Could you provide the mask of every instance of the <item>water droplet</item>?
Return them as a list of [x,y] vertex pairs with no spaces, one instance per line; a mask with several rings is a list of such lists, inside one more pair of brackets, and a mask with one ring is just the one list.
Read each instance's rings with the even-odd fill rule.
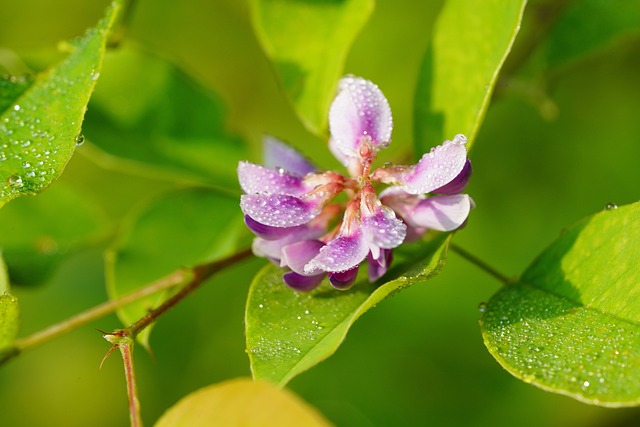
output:
[[618,206],[614,203],[610,202],[606,204],[605,209],[608,210],[613,210],[618,209]]
[[478,306],[478,311],[481,313],[485,313],[487,308],[487,303],[485,302],[480,302]]
[[21,108],[20,105],[16,105],[18,104],[14,105],[13,109],[16,111],[20,111]]
[[85,140],[85,138],[83,134],[78,134],[75,138],[75,140],[76,146],[80,146],[84,144]]
[[6,183],[9,187],[14,188],[18,188],[22,187],[24,183],[23,182],[22,178],[18,175],[12,175],[7,178]]
[[23,168],[30,168],[31,166],[31,164],[30,163],[25,161],[25,162],[22,163]]

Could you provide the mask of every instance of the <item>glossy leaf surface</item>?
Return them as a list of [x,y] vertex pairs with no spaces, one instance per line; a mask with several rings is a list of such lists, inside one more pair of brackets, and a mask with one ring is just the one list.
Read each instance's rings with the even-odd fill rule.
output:
[[283,385],[297,375],[332,355],[341,344],[350,328],[358,318],[385,298],[406,287],[424,281],[437,274],[445,262],[448,239],[443,235],[430,242],[412,245],[404,255],[397,249],[398,263],[384,276],[394,278],[386,282],[370,284],[366,279],[358,281],[351,289],[344,291],[335,290],[325,281],[320,287],[309,293],[295,292],[282,283],[282,270],[272,265],[266,266],[256,277],[252,283],[247,303],[246,322],[247,347],[254,379],[266,380]]
[[519,283],[504,288],[490,300],[481,324],[485,343],[489,350],[504,367],[515,376],[547,390],[569,395],[585,402],[609,406],[628,406],[640,404],[640,273],[637,263],[640,258],[640,204],[636,203],[596,214],[571,228],[538,257],[523,275]]
[[422,153],[461,132],[469,138],[468,149],[473,142],[487,108],[500,69],[512,45],[519,28],[525,4],[524,0],[510,1],[492,0],[480,2],[470,2],[463,0],[450,0],[445,3],[436,24],[433,37],[423,60],[415,99],[414,124],[416,151]]
[[48,71],[39,74],[32,80],[28,78],[5,78],[0,85],[3,93],[0,97],[0,207],[17,197],[39,193],[59,177],[75,149],[88,101],[98,78],[106,43],[112,26],[121,7],[121,1],[114,1],[99,24],[70,45],[72,51],[66,59]]
[[320,135],[325,131],[330,103],[334,97],[338,79],[342,76],[345,60],[353,41],[368,19],[372,12],[374,4],[373,0],[311,1],[305,0],[253,0],[250,2],[255,30],[259,40],[272,62],[283,88],[303,122],[313,132]]

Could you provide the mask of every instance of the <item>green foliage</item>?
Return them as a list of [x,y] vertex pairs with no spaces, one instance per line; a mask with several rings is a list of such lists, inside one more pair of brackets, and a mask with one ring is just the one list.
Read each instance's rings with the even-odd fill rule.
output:
[[39,196],[19,199],[0,210],[0,245],[3,249],[5,258],[9,267],[9,274],[13,284],[32,285],[41,283],[49,278],[54,269],[73,251],[94,240],[108,227],[109,223],[101,209],[87,196],[76,191],[60,182]]
[[286,1],[272,0],[250,0],[255,31],[259,39],[279,77],[284,90],[292,102],[298,114],[307,128],[318,135],[322,135],[326,128],[329,106],[334,96],[337,82],[342,75],[346,57],[355,38],[369,18],[374,6],[374,0],[290,0]]
[[[144,205],[135,212],[121,231],[117,243],[106,255],[107,283],[109,295],[112,299],[120,297],[169,274],[183,267],[192,267],[202,263],[213,261],[229,254],[235,249],[237,237],[241,229],[241,215],[238,208],[238,200],[210,189],[200,189],[194,188],[167,194]],[[122,322],[127,326],[137,320],[166,299],[166,294],[150,296],[117,311]],[[139,341],[147,348],[150,331],[149,327],[138,336]]]
[[19,322],[19,311],[18,300],[10,294],[9,279],[7,273],[5,263],[0,252],[0,362],[3,357],[3,350],[10,347],[14,342],[18,332]]
[[490,351],[503,366],[517,377],[548,390],[570,395],[586,402],[610,406],[640,405],[640,301],[638,260],[640,253],[637,243],[640,238],[640,203],[601,212],[579,223],[565,232],[525,271],[519,283],[505,288],[492,298],[487,307],[482,323],[485,342]]
[[281,427],[327,427],[331,425],[315,410],[289,391],[279,389],[265,382],[255,382],[249,379],[235,379],[200,389],[190,394],[182,399],[167,411],[154,427],[188,427],[197,425],[228,426],[268,427],[276,426]]
[[238,160],[247,157],[246,147],[241,139],[226,130],[226,113],[222,100],[202,87],[170,63],[143,52],[134,46],[127,45],[106,54],[102,76],[91,102],[85,125],[86,136],[104,152],[119,158],[118,164],[134,172],[148,172],[168,179],[188,179],[216,186],[237,187],[236,169]]
[[526,0],[504,2],[500,0],[494,0],[470,3],[464,0],[451,0],[446,2],[436,24],[433,37],[423,59],[415,98],[414,127],[416,151],[422,153],[461,132],[470,140],[467,147],[471,147],[486,111],[500,69],[512,45],[519,28]]
[[552,28],[541,49],[544,54],[546,65],[551,69],[565,65],[602,50],[613,43],[623,40],[629,41],[640,36],[640,6],[637,1],[617,0],[604,1],[596,0],[584,0],[571,4],[562,14]]
[[427,243],[416,244],[396,268],[388,273],[393,279],[381,285],[360,279],[351,289],[344,291],[335,290],[326,282],[310,293],[301,293],[292,290],[282,283],[282,270],[272,265],[266,266],[256,277],[252,283],[247,303],[246,323],[247,350],[250,358],[254,379],[271,381],[282,386],[294,377],[332,355],[342,343],[351,327],[360,316],[386,298],[404,288],[429,279],[439,273],[445,262],[449,239],[443,235]]
[[75,149],[87,105],[98,76],[106,43],[112,26],[121,7],[121,2],[114,1],[105,16],[95,28],[89,30],[83,38],[73,42],[71,54],[62,62],[48,71],[39,74],[32,80],[28,78],[4,78],[0,86],[3,93],[0,97],[0,134],[2,138],[0,146],[0,207],[16,197],[39,193],[59,177]]

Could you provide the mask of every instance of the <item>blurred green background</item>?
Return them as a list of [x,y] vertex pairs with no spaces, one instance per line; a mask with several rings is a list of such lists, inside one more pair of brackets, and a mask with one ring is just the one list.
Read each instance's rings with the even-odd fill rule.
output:
[[[502,82],[470,154],[475,170],[468,191],[477,203],[466,228],[458,232],[454,241],[508,275],[517,276],[563,229],[582,217],[603,209],[607,203],[627,204],[638,200],[640,145],[640,44],[637,36],[627,35],[553,70],[543,87],[535,77],[539,71],[534,60],[508,63],[509,80]],[[339,426],[540,426],[639,426],[640,409],[602,409],[539,390],[508,375],[485,350],[478,326],[478,304],[496,292],[500,283],[452,253],[445,269],[436,279],[406,290],[372,310],[357,323],[336,355],[291,382],[290,387]],[[259,161],[259,137],[266,132],[290,142],[328,169],[338,167],[323,142],[306,131],[279,90],[278,83],[253,34],[245,0],[139,1],[134,9],[127,37],[173,60],[200,83],[223,98],[229,111],[228,128],[251,143],[250,160]],[[150,426],[169,406],[194,389],[237,376],[250,376],[243,335],[244,302],[252,276],[265,262],[256,258],[217,277],[158,323],[151,337],[153,357],[140,350],[135,353],[143,416]],[[120,360],[115,355],[98,371],[98,364],[109,346],[92,327],[109,330],[121,326],[113,315],[24,354],[0,369],[0,426],[111,426],[128,424],[125,387]],[[377,82],[389,100],[394,116],[394,140],[388,156],[399,157],[412,148],[412,107],[418,69],[441,1],[378,0],[374,15],[355,43],[344,70]],[[33,63],[55,56],[57,42],[77,36],[99,19],[107,2],[78,0],[2,2],[0,18],[0,64],[11,70],[28,69],[17,58]],[[102,259],[108,240],[103,239],[68,258],[47,283],[36,287],[15,287],[22,309],[21,337],[106,299]],[[173,183],[111,170],[96,162],[80,148],[60,180],[101,204],[114,225],[140,200],[174,187]],[[543,3],[533,1],[527,8],[521,42],[517,39],[514,52],[525,55]]]

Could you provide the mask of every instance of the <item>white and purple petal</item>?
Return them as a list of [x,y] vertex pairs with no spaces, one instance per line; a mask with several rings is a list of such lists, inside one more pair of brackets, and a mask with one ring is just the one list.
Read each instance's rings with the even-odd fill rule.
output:
[[424,154],[418,164],[409,167],[403,166],[378,169],[374,173],[373,179],[386,183],[400,185],[409,194],[425,194],[442,187],[454,180],[461,172],[465,166],[467,153],[463,143],[467,140],[459,134],[453,141],[445,141],[442,145],[435,147],[428,153]]
[[266,240],[278,240],[283,238],[289,234],[293,233],[295,229],[300,227],[304,227],[304,225],[293,227],[274,227],[265,225],[258,222],[253,219],[250,216],[246,215],[244,217],[244,221],[247,227],[251,231],[257,236]]
[[472,173],[472,167],[471,163],[468,158],[462,170],[453,180],[441,187],[434,190],[433,189],[433,193],[450,195],[455,194],[461,193],[467,185],[469,180]]
[[282,168],[291,173],[302,177],[309,173],[316,171],[316,167],[302,155],[294,149],[288,145],[271,136],[264,136],[264,164],[269,168],[275,169]]
[[305,225],[297,227],[293,227],[285,236],[280,239],[274,240],[268,240],[258,237],[253,240],[252,246],[252,250],[255,255],[261,257],[265,257],[276,260],[280,263],[282,258],[282,248],[288,245],[298,242],[308,240],[316,240],[326,232],[326,227],[322,224],[316,224],[312,223],[312,225]]
[[336,272],[343,272],[352,269],[361,263],[369,252],[369,245],[364,236],[361,230],[357,229],[350,235],[337,237],[321,249],[319,254],[305,266],[304,271],[309,274],[319,271]]
[[281,251],[281,266],[287,266],[293,271],[301,275],[310,275],[304,271],[304,266],[319,254],[321,248],[325,246],[324,243],[318,240],[304,240],[284,246]]
[[345,290],[350,288],[354,283],[357,277],[359,266],[359,265],[349,270],[342,272],[334,272],[327,274],[331,285],[335,288],[341,290]]
[[286,285],[293,289],[297,291],[304,291],[302,292],[310,291],[317,287],[322,281],[325,276],[325,273],[310,276],[306,275],[302,275],[292,271],[283,274],[283,280]]
[[329,114],[329,125],[335,147],[343,156],[352,157],[359,157],[360,142],[364,138],[369,138],[374,148],[384,148],[391,138],[391,133],[393,125],[391,111],[388,102],[376,84],[364,79],[350,76],[344,78],[340,81],[338,93],[331,106]]
[[[393,210],[381,204],[372,216],[362,215],[362,229],[369,243],[378,248],[390,249],[399,246],[405,239],[407,228],[403,221],[397,218]],[[371,247],[373,253],[378,251]],[[374,253],[374,257],[377,257],[378,253]]]
[[257,193],[266,194],[278,194],[301,195],[310,190],[303,183],[302,178],[288,173],[283,168],[277,169],[271,169],[255,164],[249,162],[241,161],[238,166],[238,176],[240,185],[243,191],[248,194],[253,194]]
[[273,195],[251,194],[246,194],[241,196],[240,206],[244,214],[249,216],[254,220],[262,224],[273,227],[292,227],[306,223],[318,216],[321,211],[321,207],[319,203],[313,200],[309,201],[292,195],[277,194]]
[[393,258],[391,249],[383,249],[380,251],[380,255],[376,260],[370,252],[367,258],[368,262],[368,277],[370,282],[373,282],[377,280],[385,274],[392,261]]
[[450,231],[459,228],[466,220],[473,204],[471,198],[465,194],[458,194],[456,195],[447,195],[431,197],[423,200],[416,206],[411,215],[407,219],[412,225],[442,231]]

